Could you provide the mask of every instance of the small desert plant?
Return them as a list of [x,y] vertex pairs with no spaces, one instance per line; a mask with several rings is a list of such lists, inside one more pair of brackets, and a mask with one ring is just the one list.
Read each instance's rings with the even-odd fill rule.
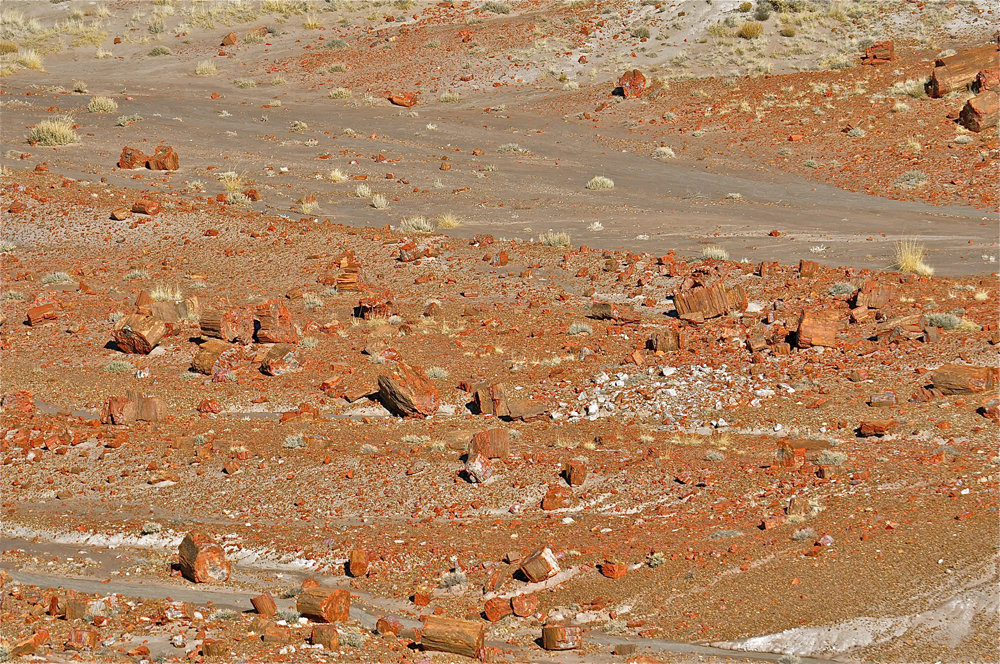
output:
[[121,312],[110,312],[107,317],[107,321],[112,324],[117,323],[120,319],[124,317],[124,314]]
[[900,101],[895,103],[891,109],[893,113],[899,113],[908,111],[910,109],[909,105],[905,103]]
[[705,454],[705,459],[709,461],[716,462],[722,461],[726,458],[722,453],[715,450],[710,450]]
[[305,20],[303,26],[306,29],[319,29],[323,27],[321,22],[313,16],[309,14]]
[[17,246],[14,242],[7,240],[0,240],[0,254],[5,254],[13,252]]
[[585,184],[587,190],[609,190],[614,188],[615,184],[611,179],[603,176],[596,176]]
[[649,38],[651,34],[649,27],[645,26],[637,26],[631,30],[632,37],[638,39]]
[[755,39],[760,38],[763,34],[763,23],[756,21],[747,21],[739,29],[737,33],[738,36],[744,39]]
[[467,584],[467,577],[464,571],[456,570],[447,573],[443,575],[440,581],[440,587],[445,588],[451,588],[457,586]]
[[823,466],[840,466],[848,459],[847,455],[843,453],[830,450],[823,450],[815,459],[816,465]]
[[797,530],[792,534],[791,539],[795,541],[814,540],[817,536],[816,531],[811,528],[805,528]]
[[439,99],[439,101],[447,103],[456,103],[461,101],[461,96],[458,94],[450,91],[443,94]]
[[346,65],[342,63],[337,63],[328,68],[328,73],[341,73],[346,72]]
[[950,313],[931,313],[926,315],[926,320],[929,325],[950,331],[959,330],[962,326],[963,320],[959,317]]
[[895,265],[900,271],[924,276],[931,276],[934,269],[925,263],[926,251],[924,245],[918,243],[914,240],[903,240],[896,243],[894,253]]
[[922,79],[911,79],[901,82],[897,81],[890,86],[889,93],[898,96],[909,96],[913,98],[923,98],[927,96],[926,89],[926,81]]
[[450,374],[448,371],[441,367],[430,367],[426,372],[427,377],[434,380],[438,380],[448,378]]
[[81,80],[82,81],[73,81],[73,91],[79,93],[83,94],[88,92],[88,86],[86,82]]
[[350,627],[345,627],[345,628],[338,630],[338,639],[340,644],[352,648],[362,648],[365,644],[365,636],[358,628]]
[[132,373],[135,369],[134,365],[130,362],[125,360],[115,360],[105,365],[103,371],[107,373]]
[[344,99],[349,98],[353,95],[350,89],[342,87],[332,89],[329,93],[329,97],[333,99]]
[[234,85],[241,89],[245,89],[256,88],[257,83],[254,79],[246,78],[238,78],[234,80]]
[[270,85],[275,86],[279,86],[286,85],[287,81],[284,77],[280,75],[275,76],[270,79]]
[[727,193],[726,198],[726,199],[733,200],[742,200],[742,194],[741,194],[737,192],[730,192],[732,193]]
[[221,608],[223,609],[217,609],[210,613],[207,620],[222,621],[235,621],[239,615],[238,611],[231,609]]
[[128,281],[135,280],[139,280],[148,278],[148,274],[145,270],[137,269],[133,269],[124,275],[124,280]]
[[197,76],[212,76],[217,74],[218,69],[214,62],[207,60],[203,60],[198,63],[195,72]]
[[701,256],[704,259],[708,259],[724,261],[729,260],[729,254],[724,248],[717,246],[709,246],[702,249]]
[[181,290],[175,286],[157,285],[150,292],[150,297],[155,301],[176,301],[181,300],[183,296]]
[[277,613],[277,617],[289,624],[293,624],[297,623],[301,615],[297,610],[290,608],[286,609],[279,609]]
[[308,309],[312,309],[321,308],[324,304],[321,296],[311,292],[308,292],[303,295],[303,300],[304,306]]
[[156,534],[162,532],[163,527],[160,523],[156,522],[145,522],[141,528],[141,534],[144,535]]
[[646,563],[649,567],[654,569],[666,563],[667,559],[666,555],[662,552],[655,552],[647,556]]
[[569,327],[567,333],[570,335],[582,335],[584,334],[589,335],[593,334],[593,329],[590,324],[583,322],[574,322]]
[[421,216],[415,216],[402,219],[400,223],[399,230],[405,233],[431,233],[435,230],[433,226],[428,220]]
[[102,48],[98,48],[95,53],[95,59],[105,59],[113,57],[113,52],[107,49]]
[[462,223],[461,219],[456,215],[452,213],[444,213],[446,214],[439,215],[437,219],[437,229],[449,229],[461,227]]
[[625,633],[627,630],[627,621],[620,619],[610,619],[603,625],[602,629],[606,634],[613,635],[619,635]]
[[290,123],[288,129],[293,132],[303,131],[308,129],[308,125],[303,121],[295,120]]
[[961,145],[965,145],[970,144],[975,141],[972,136],[965,134],[967,135],[959,135],[954,138],[954,143]]
[[863,128],[859,127],[854,127],[846,132],[849,137],[856,138],[860,138],[865,136],[866,132]]
[[320,341],[314,337],[303,337],[300,342],[300,346],[307,349],[311,349],[317,347]]
[[784,37],[790,38],[795,36],[797,32],[795,26],[791,25],[786,25],[780,29],[779,34]]
[[0,298],[0,300],[7,301],[23,301],[29,299],[25,295],[17,291],[5,291]]
[[802,162],[802,167],[810,168],[814,169],[819,167],[819,162],[814,159],[808,159]]
[[510,6],[503,2],[496,0],[489,0],[483,4],[480,9],[485,12],[490,12],[496,14],[509,14],[511,10]]
[[[241,192],[232,192],[227,195],[226,201],[231,205],[246,207],[251,205],[252,201],[249,196]],[[306,214],[310,213],[304,209],[301,211]]]
[[116,126],[123,127],[131,125],[143,120],[142,116],[138,114],[134,114],[128,115],[119,116],[116,122]]
[[31,49],[23,49],[12,55],[9,61],[22,67],[39,71],[43,70],[43,61],[41,56],[35,51]]
[[653,157],[659,159],[671,159],[676,157],[675,153],[673,149],[667,146],[658,146],[654,152]]
[[386,210],[389,206],[389,202],[387,197],[381,194],[375,193],[371,198],[371,206],[376,209],[381,210]]
[[339,50],[347,48],[347,44],[345,40],[340,38],[337,38],[326,41],[325,46],[326,49],[335,50]]
[[154,57],[159,56],[173,55],[173,51],[169,48],[163,45],[159,45],[150,50],[151,51],[147,54]]
[[853,284],[846,282],[837,282],[828,289],[827,294],[833,296],[840,296],[853,294],[857,289]]
[[218,180],[222,183],[227,192],[232,193],[239,192],[243,187],[243,176],[233,171],[227,171],[217,175]]
[[343,182],[348,179],[346,175],[339,169],[332,169],[329,173],[327,177],[330,181],[337,183]]
[[589,231],[594,232],[598,232],[604,230],[603,224],[599,221],[595,221],[587,226]]
[[298,449],[306,447],[306,442],[304,436],[300,433],[298,434],[287,435],[282,444],[282,447],[288,449]]
[[497,152],[503,154],[527,154],[530,152],[523,148],[517,143],[508,143],[498,147]]
[[372,192],[370,188],[367,184],[358,184],[355,189],[355,195],[359,198],[369,198],[372,196]]
[[51,273],[42,278],[41,282],[44,284],[51,284],[72,283],[72,278],[68,273],[61,271],[57,272]]
[[570,238],[569,233],[548,231],[548,232],[541,234],[538,239],[543,246],[560,248],[558,247],[566,247],[570,246]]
[[55,146],[76,144],[81,142],[80,136],[73,130],[73,123],[71,119],[64,117],[54,117],[42,121],[29,132],[28,141],[44,146]]

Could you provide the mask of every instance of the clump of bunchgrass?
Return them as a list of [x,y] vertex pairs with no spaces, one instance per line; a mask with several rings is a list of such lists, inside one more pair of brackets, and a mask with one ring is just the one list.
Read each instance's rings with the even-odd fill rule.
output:
[[257,83],[254,79],[248,78],[238,78],[234,80],[234,85],[241,89],[249,89],[257,87]]
[[52,117],[38,123],[29,133],[28,138],[29,142],[43,146],[58,146],[76,144],[81,142],[80,136],[73,130],[73,123],[71,119],[66,117]]
[[593,334],[593,327],[589,324],[585,322],[573,322],[568,329],[567,334],[574,336],[579,335],[589,335]]
[[764,27],[762,23],[757,21],[747,21],[741,26],[737,32],[737,35],[742,38],[750,40],[759,38],[763,35]]
[[116,122],[116,126],[123,127],[132,125],[143,120],[142,116],[138,114],[127,115],[119,116]]
[[181,290],[177,286],[161,285],[157,285],[150,290],[150,297],[155,301],[173,301],[175,302],[181,300],[183,296]]
[[854,285],[848,282],[836,282],[827,291],[828,295],[835,296],[841,296],[853,294],[857,289]]
[[142,535],[146,535],[157,534],[163,531],[163,527],[161,523],[155,522],[145,522],[142,526],[140,531]]
[[152,57],[162,56],[173,55],[173,51],[169,48],[162,45],[158,45],[149,51],[148,55]]
[[926,251],[925,247],[914,240],[901,240],[896,243],[894,253],[894,263],[897,269],[905,273],[910,273],[922,276],[932,276],[934,271],[933,268],[926,263]]
[[570,246],[571,242],[569,234],[565,232],[558,232],[548,231],[539,235],[538,240],[541,245],[548,247],[553,247],[558,248]]
[[422,216],[415,216],[402,219],[400,223],[399,230],[405,233],[425,234],[435,232],[432,223]]
[[791,539],[795,541],[814,540],[816,539],[817,535],[816,531],[812,528],[797,529],[791,536]]
[[673,149],[667,146],[658,146],[654,152],[653,157],[657,159],[671,159],[677,157]]
[[291,434],[287,436],[282,443],[282,447],[286,449],[299,449],[304,448],[307,446],[304,435],[300,433],[296,434]]
[[371,198],[371,206],[378,210],[386,210],[389,206],[389,202],[387,197],[383,194],[375,193]]
[[497,148],[497,152],[501,154],[527,154],[530,152],[519,144],[514,142],[504,144]]
[[120,373],[122,374],[134,372],[135,368],[131,362],[124,360],[114,360],[103,367],[103,371],[107,373]]
[[439,380],[444,379],[449,377],[449,372],[443,368],[434,366],[426,370],[426,374],[428,378],[435,380]]
[[848,458],[846,454],[841,452],[837,452],[832,450],[824,450],[815,457],[815,464],[821,466],[841,466]]
[[57,284],[70,283],[73,281],[71,276],[67,273],[63,271],[46,274],[40,281],[44,284]]
[[498,0],[489,0],[480,7],[481,11],[506,15],[510,13],[511,7],[507,4]]
[[667,556],[662,552],[654,552],[647,557],[646,562],[647,566],[654,569],[661,566],[667,562]]
[[226,608],[215,609],[207,618],[214,621],[235,621],[239,615],[239,612],[235,610]]
[[586,183],[586,189],[594,191],[603,190],[609,190],[614,188],[615,184],[611,179],[604,176],[596,176]]
[[462,223],[461,218],[452,213],[445,213],[437,217],[437,229],[449,229],[461,227]]
[[709,259],[723,261],[729,260],[729,255],[728,251],[721,247],[717,246],[710,246],[702,248],[701,257],[704,259]]
[[332,89],[329,93],[329,97],[333,99],[344,99],[349,98],[353,95],[349,88],[339,87]]
[[201,76],[212,76],[217,75],[218,69],[214,62],[210,60],[203,60],[198,63],[195,70],[196,75]]
[[456,103],[461,101],[461,96],[457,93],[449,91],[443,94],[438,100],[445,103]]
[[443,575],[439,583],[440,587],[448,589],[458,586],[463,585],[467,583],[467,577],[464,571],[460,570],[454,570]]
[[928,175],[920,171],[913,170],[905,173],[899,177],[893,182],[893,186],[897,188],[907,189],[911,190],[916,189],[924,185],[929,180]]

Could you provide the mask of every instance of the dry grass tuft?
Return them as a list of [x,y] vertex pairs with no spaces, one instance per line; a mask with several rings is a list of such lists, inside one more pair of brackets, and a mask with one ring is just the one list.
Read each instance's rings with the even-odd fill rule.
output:
[[457,228],[462,226],[461,218],[452,213],[444,213],[446,214],[439,215],[437,219],[437,229],[448,229]]
[[405,233],[426,234],[434,232],[434,228],[432,223],[422,216],[415,216],[402,219],[400,223],[399,230]]
[[557,232],[549,231],[539,235],[538,241],[544,246],[560,248],[570,246],[571,242],[569,234],[564,232]]
[[896,243],[894,257],[895,261],[895,265],[901,272],[916,274],[922,276],[931,276],[934,272],[933,268],[926,264],[925,260],[926,256],[926,250],[924,245],[918,243],[914,240],[901,240]]
[[102,96],[94,96],[87,106],[88,112],[95,113],[110,113],[118,110],[118,106],[116,101],[108,97]]
[[195,72],[197,76],[212,76],[217,75],[218,69],[214,62],[207,60],[203,60],[198,63]]
[[614,181],[609,178],[602,176],[596,176],[589,181],[586,185],[586,189],[594,191],[601,190],[609,190],[615,187]]
[[63,117],[54,117],[41,122],[31,130],[28,136],[29,142],[44,146],[55,146],[77,144],[81,142],[80,136],[72,129],[73,123],[71,119]]
[[710,259],[724,261],[729,260],[729,255],[728,251],[721,247],[717,246],[709,246],[703,248],[701,255],[703,259]]

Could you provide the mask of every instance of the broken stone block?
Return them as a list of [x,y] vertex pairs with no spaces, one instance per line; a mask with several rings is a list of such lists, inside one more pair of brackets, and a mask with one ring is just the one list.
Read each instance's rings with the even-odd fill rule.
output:
[[149,354],[156,346],[166,332],[166,326],[164,322],[152,316],[145,316],[138,314],[131,314],[120,319],[114,326],[113,335],[118,348],[123,352],[131,354]]
[[195,583],[221,583],[227,581],[230,575],[231,567],[221,546],[208,536],[198,532],[189,532],[179,546],[178,555],[178,563],[184,577]]
[[529,580],[534,583],[543,581],[559,573],[560,568],[556,557],[548,547],[541,547],[522,559],[519,568]]
[[421,647],[426,650],[451,653],[478,659],[484,657],[484,626],[480,623],[431,615],[426,617],[421,634]]
[[572,506],[574,498],[573,491],[568,487],[552,484],[549,488],[542,501],[541,505],[542,509],[546,511],[560,509]]
[[275,344],[266,355],[260,366],[260,370],[265,374],[271,376],[278,376],[301,371],[301,367],[298,361],[296,349],[290,344],[282,343],[280,344]]
[[435,414],[439,405],[438,390],[419,367],[411,366],[405,362],[399,362],[392,376],[382,375],[378,376],[379,399],[388,410],[402,417],[424,417]]
[[578,649],[582,646],[583,636],[583,628],[579,627],[558,625],[545,625],[542,629],[542,646],[545,650],[552,651],[557,651]]
[[350,592],[344,589],[318,588],[308,588],[298,595],[296,599],[296,610],[305,617],[314,622],[336,623],[348,620],[350,608]]

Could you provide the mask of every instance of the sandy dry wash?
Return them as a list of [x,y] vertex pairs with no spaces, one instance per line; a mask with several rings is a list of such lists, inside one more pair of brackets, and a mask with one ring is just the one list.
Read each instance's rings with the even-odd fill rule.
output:
[[996,10],[988,3],[584,0],[562,1],[79,0],[5,3],[0,8],[0,661],[203,662],[979,662],[996,661],[1000,646],[998,546],[998,176]]

